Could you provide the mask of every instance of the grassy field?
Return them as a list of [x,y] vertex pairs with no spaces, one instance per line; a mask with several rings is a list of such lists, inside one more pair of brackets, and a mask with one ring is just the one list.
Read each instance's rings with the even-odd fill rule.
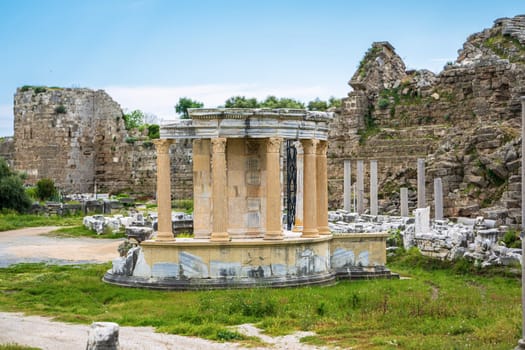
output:
[[122,238],[126,236],[123,230],[119,232],[115,233],[110,233],[98,235],[96,232],[89,229],[84,226],[80,225],[81,226],[66,227],[55,230],[45,235],[49,236],[62,237],[68,238],[77,237],[86,237],[98,239],[109,239]]
[[82,224],[82,216],[67,216],[63,217],[59,216],[53,216],[33,215],[13,213],[0,213],[0,231],[5,231],[18,229],[27,227],[50,226],[77,226]]
[[514,347],[520,337],[521,324],[520,279],[510,270],[488,271],[488,275],[479,275],[479,271],[464,262],[453,265],[431,261],[411,252],[393,262],[390,267],[411,279],[341,282],[331,287],[307,287],[287,289],[261,289],[172,292],[122,288],[105,284],[99,280],[109,265],[49,266],[41,264],[26,264],[0,269],[0,311],[21,311],[31,314],[52,316],[62,321],[88,323],[95,321],[111,321],[130,326],[155,326],[158,331],[221,340],[254,341],[246,340],[231,327],[244,323],[254,323],[270,335],[282,335],[298,330],[312,330],[318,335],[302,339],[306,343],[323,345],[330,344],[345,348],[366,349],[509,349]]

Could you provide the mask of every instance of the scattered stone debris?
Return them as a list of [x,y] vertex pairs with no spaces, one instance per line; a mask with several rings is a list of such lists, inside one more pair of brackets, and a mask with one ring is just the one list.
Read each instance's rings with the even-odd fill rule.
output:
[[88,335],[88,340],[86,350],[119,350],[119,325],[115,323],[109,322],[95,322],[91,324]]
[[[400,236],[404,248],[417,247],[423,255],[445,260],[454,260],[463,258],[473,261],[481,267],[496,265],[519,265],[521,261],[521,249],[508,247],[500,240],[508,230],[507,226],[496,227],[496,221],[479,217],[474,219],[459,217],[455,223],[449,220],[433,220],[428,230],[420,228],[414,218],[406,217],[379,215],[360,215],[343,210],[329,211],[329,226],[334,234],[343,233],[378,232],[389,231]],[[388,252],[399,248],[398,247],[393,246],[387,248]]]

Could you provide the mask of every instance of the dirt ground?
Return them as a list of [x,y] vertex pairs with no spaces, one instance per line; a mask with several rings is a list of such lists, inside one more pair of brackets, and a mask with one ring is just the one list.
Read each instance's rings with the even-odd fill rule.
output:
[[[85,238],[64,238],[52,237],[43,235],[56,229],[56,227],[39,227],[10,231],[0,232],[0,267],[22,262],[44,262],[64,264],[106,262],[118,257],[117,248],[122,240],[104,240]],[[299,332],[292,335],[277,337],[272,337],[262,334],[254,325],[246,324],[238,327],[240,333],[261,338],[269,346],[262,348],[244,348],[232,343],[218,343],[198,338],[156,333],[152,327],[120,327],[119,340],[121,350],[148,350],[167,349],[188,350],[203,349],[207,350],[232,349],[285,349],[289,350],[310,349],[325,349],[317,347],[304,345],[298,341],[302,337],[314,334],[309,332]],[[67,350],[85,349],[87,342],[89,325],[81,325],[56,322],[48,318],[37,316],[28,316],[18,313],[0,313],[0,344],[14,343],[52,350],[60,349]]]

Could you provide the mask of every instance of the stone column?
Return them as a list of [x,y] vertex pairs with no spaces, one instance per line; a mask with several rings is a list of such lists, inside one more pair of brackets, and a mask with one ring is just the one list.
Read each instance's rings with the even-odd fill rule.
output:
[[435,213],[435,217],[434,215],[435,220],[443,220],[443,196],[442,183],[442,179],[440,178],[435,178],[434,181],[434,199]]
[[297,170],[296,179],[296,196],[295,215],[294,226],[292,231],[297,232],[302,232],[303,228],[303,200],[304,180],[303,182],[304,174],[304,157],[302,145],[300,141],[295,141],[294,145],[296,149],[296,166]]
[[317,184],[316,177],[316,147],[319,140],[306,139],[301,141],[304,152],[304,169],[303,210],[303,228],[302,237],[310,238],[319,236],[317,226],[317,199],[316,188]]
[[408,203],[408,189],[404,187],[403,187],[401,188],[400,189],[400,215],[403,217],[407,217],[409,216]]
[[421,158],[417,160],[417,208],[425,208],[426,206],[425,183],[425,159]]
[[156,239],[158,241],[165,241],[174,240],[172,228],[171,203],[171,191],[170,160],[169,149],[171,144],[171,140],[165,139],[153,140],[156,148],[157,158],[157,199],[158,221],[158,227]]
[[194,238],[199,239],[209,239],[212,231],[212,222],[211,218],[212,206],[211,202],[212,198],[210,145],[210,139],[195,139],[193,142],[193,151],[192,155],[193,161],[193,198],[194,202],[193,223],[193,230]]
[[317,210],[317,228],[320,235],[328,235],[331,233],[328,225],[328,195],[327,172],[327,158],[326,154],[327,150],[327,141],[320,140],[317,145],[316,150],[316,180],[317,203],[316,202]]
[[228,220],[227,180],[226,151],[227,138],[211,138],[212,148],[212,228],[211,241],[229,241],[229,236],[227,232]]
[[352,211],[351,210],[351,160],[345,158],[344,163],[344,210],[348,212]]
[[357,213],[361,215],[364,211],[364,171],[363,160],[358,160],[357,163],[357,186],[356,190],[357,200]]
[[282,139],[278,138],[269,138],[266,142],[266,230],[264,235],[264,239],[269,240],[276,240],[283,239],[281,220],[281,205],[280,160],[280,148]]
[[[521,96],[522,113],[521,128],[521,136],[522,140],[521,145],[521,228],[522,248],[522,252],[525,252],[525,223],[524,225],[525,219],[525,164],[524,160],[525,154],[525,142],[523,141],[525,138],[525,96]],[[519,340],[518,345],[515,349],[525,349],[525,254],[522,254],[521,266],[522,268],[522,339]]]
[[377,164],[377,160],[371,160],[370,163],[370,214],[373,215],[378,215],[378,177]]

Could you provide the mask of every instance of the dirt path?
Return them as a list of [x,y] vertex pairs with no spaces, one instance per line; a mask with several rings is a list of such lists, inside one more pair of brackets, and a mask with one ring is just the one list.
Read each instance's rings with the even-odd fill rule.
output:
[[118,256],[117,249],[122,239],[109,240],[103,239],[81,238],[65,238],[45,236],[42,235],[56,230],[59,227],[37,227],[17,230],[0,232],[0,267],[4,267],[15,263],[28,262],[73,263],[97,263],[110,261]]
[[[82,263],[107,262],[117,257],[117,248],[122,240],[113,240],[82,238],[65,238],[42,236],[57,229],[57,227],[40,227],[0,232],[0,267],[23,262],[44,262],[65,264]],[[152,327],[120,327],[119,338],[121,350],[161,350],[165,349],[192,350],[249,349],[305,350],[324,349],[318,347],[308,346],[300,343],[299,339],[314,333],[302,332],[280,337],[271,337],[260,333],[258,329],[252,325],[239,325],[239,332],[252,336],[256,336],[269,345],[263,348],[245,348],[233,343],[218,343],[198,338],[156,333]],[[28,316],[18,313],[0,313],[0,344],[15,343],[51,350],[60,349],[67,350],[86,349],[87,339],[89,326],[56,322],[48,318],[37,316]]]

